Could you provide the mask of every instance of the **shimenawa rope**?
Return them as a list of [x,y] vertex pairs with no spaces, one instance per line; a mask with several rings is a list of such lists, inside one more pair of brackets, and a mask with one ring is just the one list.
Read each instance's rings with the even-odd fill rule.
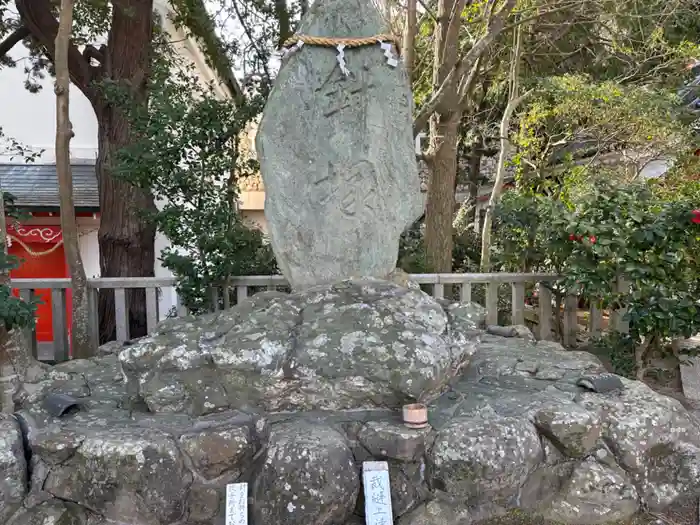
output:
[[26,244],[20,239],[11,234],[7,234],[8,239],[9,239],[13,242],[17,242],[28,254],[34,257],[39,257],[51,254],[64,244],[62,239],[52,247],[46,251],[40,252],[35,252]]
[[398,51],[400,51],[399,40],[395,35],[388,34],[381,34],[370,37],[358,38],[317,37],[303,34],[295,34],[284,42],[283,47],[288,48],[292,47],[300,41],[307,45],[312,45],[335,48],[342,44],[349,48],[355,48],[365,46],[373,45],[384,42],[392,42]]

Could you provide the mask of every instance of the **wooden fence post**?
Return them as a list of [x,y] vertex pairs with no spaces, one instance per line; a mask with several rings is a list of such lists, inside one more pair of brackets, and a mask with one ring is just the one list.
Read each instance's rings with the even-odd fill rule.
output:
[[66,315],[66,294],[64,288],[56,288],[51,290],[52,314],[52,328],[54,343],[54,361],[58,363],[69,360],[69,348],[68,329]]
[[577,312],[578,300],[577,296],[567,295],[564,301],[563,327],[562,344],[567,347],[575,346],[578,327]]
[[592,301],[590,306],[588,328],[591,337],[598,338],[602,333],[602,310],[598,306],[595,301]]
[[236,304],[241,304],[248,296],[248,289],[246,285],[237,285],[236,288]]
[[215,312],[219,311],[219,291],[218,287],[214,286],[213,285],[210,289],[211,311]]
[[[610,311],[610,321],[612,330],[625,334],[629,333],[629,323],[625,318],[627,310],[625,307]],[[622,293],[628,293],[630,288],[630,283],[625,280],[624,277],[619,277],[614,285],[616,291]]]
[[511,325],[525,325],[525,284],[521,282],[517,282],[512,284],[512,314]]
[[486,325],[498,325],[498,300],[499,282],[488,282],[486,285],[486,312],[487,310],[486,319]]
[[547,341],[552,340],[552,322],[553,318],[552,297],[552,291],[543,284],[545,283],[540,283],[538,296],[539,310],[539,339]]
[[468,303],[472,302],[472,288],[471,283],[467,282],[461,284],[460,291],[460,301],[463,303]]
[[149,334],[155,331],[158,321],[159,315],[158,311],[157,288],[153,287],[145,288],[146,296],[147,324],[147,331]]
[[126,300],[126,292],[125,288],[114,288],[115,313],[116,333],[116,338],[118,342],[129,341],[129,325],[128,312]]

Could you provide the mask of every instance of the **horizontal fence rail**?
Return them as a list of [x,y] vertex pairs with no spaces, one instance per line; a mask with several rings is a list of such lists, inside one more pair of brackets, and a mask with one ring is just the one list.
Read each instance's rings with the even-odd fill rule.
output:
[[[463,273],[459,274],[412,274],[408,277],[437,299],[480,302],[486,309],[486,321],[488,325],[499,325],[499,316],[505,318],[505,324],[532,326],[538,338],[546,340],[559,339],[566,346],[574,345],[581,325],[592,335],[597,336],[603,331],[605,318],[602,311],[594,307],[582,314],[578,309],[578,297],[554,298],[549,288],[540,284],[556,281],[558,277],[550,274],[492,273]],[[165,289],[175,290],[176,278],[94,278],[88,280],[90,315],[90,330],[93,343],[98,346],[98,290],[113,290],[117,342],[129,341],[127,290],[145,290],[148,333],[154,331],[158,322],[172,315],[182,316],[188,313],[175,293],[175,304],[159,306],[159,294]],[[59,362],[69,359],[69,333],[67,315],[67,292],[72,286],[69,278],[55,279],[12,279],[11,284],[25,301],[35,298],[38,290],[50,290],[53,342],[37,343],[36,329],[26,335],[35,355],[40,357],[39,347],[43,345],[53,357],[46,360]],[[227,284],[210,290],[212,310],[226,309],[263,290],[275,290],[288,289],[288,283],[282,275],[232,277]],[[624,311],[611,312],[608,325],[622,332],[628,331],[623,320]],[[527,303],[527,292],[537,288],[536,306]],[[504,293],[507,286],[510,293]]]

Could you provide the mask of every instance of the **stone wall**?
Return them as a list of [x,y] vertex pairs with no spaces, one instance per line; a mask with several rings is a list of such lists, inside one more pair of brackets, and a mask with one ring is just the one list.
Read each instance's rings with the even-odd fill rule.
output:
[[[521,329],[525,337],[504,338],[484,333],[478,307],[468,309],[472,328],[447,322],[440,337],[469,349],[444,387],[428,397],[430,428],[410,431],[401,424],[395,401],[362,401],[361,406],[344,410],[302,410],[269,412],[256,408],[251,387],[247,404],[240,399],[235,408],[202,409],[200,415],[183,413],[165,403],[150,411],[120,363],[136,359],[150,360],[155,376],[167,366],[180,371],[162,386],[163,395],[188,378],[206,387],[217,382],[217,369],[205,363],[193,369],[185,348],[193,333],[207,336],[233,329],[231,313],[179,321],[160,332],[182,342],[163,353],[157,334],[127,348],[107,346],[100,357],[43,368],[28,386],[21,411],[0,419],[0,523],[11,525],[223,525],[225,484],[243,481],[250,483],[250,522],[255,525],[338,525],[362,523],[361,464],[367,460],[385,460],[389,463],[393,512],[398,525],[474,523],[518,508],[529,524],[537,515],[558,523],[610,523],[630,518],[642,508],[657,512],[673,504],[684,494],[697,494],[700,487],[700,433],[696,421],[677,401],[655,393],[642,383],[621,379],[624,388],[601,394],[576,385],[581,376],[605,377],[602,364],[589,353],[564,351],[558,344],[537,341]],[[351,286],[333,306],[308,300],[327,314],[342,305],[346,313],[363,310],[368,319],[398,320],[374,315],[387,305],[366,300]],[[377,285],[389,302],[415,312],[407,297],[425,302],[422,313],[435,317],[440,308],[460,316],[454,305],[440,303],[416,290],[399,292]],[[79,398],[81,407],[61,417],[51,417],[44,406],[48,395],[59,392]],[[310,375],[279,395],[300,407],[318,398],[303,393],[315,387]],[[247,305],[251,327],[264,307]],[[228,340],[229,356],[243,355],[233,348],[247,337],[239,334],[238,343]],[[309,317],[304,322],[317,327],[318,318]],[[307,366],[326,367],[324,358]],[[412,327],[416,317],[402,321]]]

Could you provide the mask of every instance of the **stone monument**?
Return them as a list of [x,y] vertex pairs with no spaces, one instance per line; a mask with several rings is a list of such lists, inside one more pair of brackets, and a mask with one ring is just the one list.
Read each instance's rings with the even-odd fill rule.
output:
[[[536,339],[524,326],[489,334],[483,307],[428,296],[413,282],[381,279],[394,268],[400,231],[420,212],[418,182],[410,132],[411,101],[407,81],[386,41],[379,42],[380,17],[368,0],[319,0],[302,26],[307,40],[282,69],[258,136],[268,199],[266,208],[280,265],[296,289],[293,293],[263,291],[223,312],[166,319],[145,338],[102,348],[98,357],[39,367],[28,377],[15,414],[0,414],[0,525],[224,525],[230,484],[248,484],[238,503],[248,507],[250,525],[359,525],[383,518],[386,525],[464,525],[468,523],[591,525],[651,522],[637,513],[647,509],[657,521],[668,508],[675,512],[685,498],[700,495],[700,426],[695,414],[641,382],[610,378],[599,358]],[[388,467],[389,489],[381,515],[363,505],[361,465],[378,461]],[[426,403],[429,427],[406,429],[400,418],[402,404]],[[56,394],[73,399],[73,410],[54,411]],[[337,44],[337,36],[368,37],[364,40]]]
[[[395,268],[400,234],[422,213],[422,200],[412,132],[412,97],[407,73],[386,42],[370,40],[361,47],[306,44],[298,46],[287,56],[265,108],[256,141],[266,193],[265,210],[272,246],[281,270],[295,290],[355,277],[385,277]],[[328,0],[315,3],[301,25],[298,35],[333,39],[373,37],[381,34],[382,18],[371,0]]]

